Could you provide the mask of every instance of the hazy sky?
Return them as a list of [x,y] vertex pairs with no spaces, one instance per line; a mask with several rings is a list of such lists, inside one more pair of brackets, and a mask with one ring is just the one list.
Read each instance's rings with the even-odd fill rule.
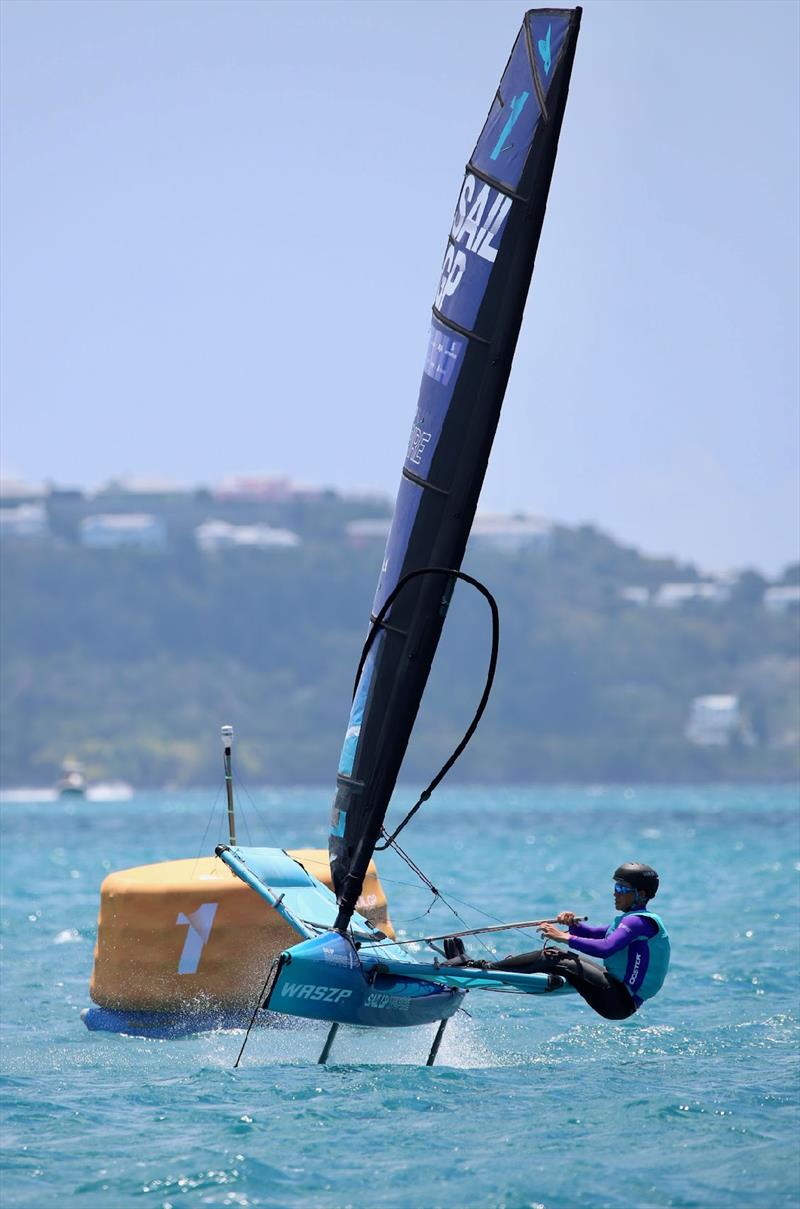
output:
[[[283,472],[306,482],[395,492],[416,401],[435,286],[465,162],[476,140],[525,9],[515,2],[270,2],[3,0],[2,235],[3,473],[89,487],[121,474],[166,476],[188,485],[248,472]],[[711,569],[752,564],[771,571],[798,556],[798,7],[792,0],[752,3],[587,0],[548,212],[517,355],[482,500],[483,509],[531,511],[571,523],[588,520],[649,551],[692,558]]]

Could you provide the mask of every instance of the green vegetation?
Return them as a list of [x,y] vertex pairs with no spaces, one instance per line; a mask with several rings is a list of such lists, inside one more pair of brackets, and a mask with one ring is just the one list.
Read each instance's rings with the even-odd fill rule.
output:
[[[4,558],[2,614],[2,779],[6,785],[53,783],[68,752],[84,760],[90,778],[123,778],[139,786],[214,782],[220,774],[219,724],[231,722],[237,730],[239,772],[250,783],[333,782],[356,667],[380,561],[380,544],[356,551],[345,546],[331,501],[303,505],[316,526],[276,517],[305,534],[302,547],[286,550],[231,549],[212,556],[196,551],[188,530],[173,535],[168,553],[81,549],[65,524],[55,545],[8,543]],[[471,546],[464,566],[495,592],[501,609],[500,663],[494,692],[480,729],[451,778],[501,782],[642,780],[784,779],[798,776],[798,614],[769,612],[762,604],[765,581],[753,571],[740,576],[727,603],[696,602],[674,609],[632,605],[620,597],[621,587],[698,579],[696,570],[644,557],[587,528],[556,530],[548,548],[507,554]],[[419,782],[433,774],[459,740],[481,693],[489,647],[489,621],[484,601],[460,584],[402,775]],[[684,736],[691,700],[710,693],[738,693],[746,722],[742,736],[726,747],[694,747]],[[797,583],[796,567],[783,578]]]

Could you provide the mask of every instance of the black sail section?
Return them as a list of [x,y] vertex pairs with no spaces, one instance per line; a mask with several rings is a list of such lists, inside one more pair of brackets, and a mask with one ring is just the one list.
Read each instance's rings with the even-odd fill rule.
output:
[[[542,227],[580,23],[581,9],[544,9],[527,12],[492,105],[465,173],[448,239],[435,301],[420,391],[372,613],[373,620],[404,574],[427,567],[459,569],[475,512],[511,366]],[[398,592],[374,639],[356,688],[339,766],[329,842],[332,875],[340,907],[337,927],[346,927],[360,893],[366,869],[379,836],[431,667],[453,587],[452,576],[440,573],[415,577]]]

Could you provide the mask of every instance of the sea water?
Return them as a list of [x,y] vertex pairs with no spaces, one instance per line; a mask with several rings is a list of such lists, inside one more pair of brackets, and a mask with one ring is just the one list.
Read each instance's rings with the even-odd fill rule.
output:
[[[397,857],[386,855],[380,866],[395,925],[409,938],[485,922],[540,918],[568,909],[605,923],[612,915],[611,874],[622,860],[644,860],[659,869],[663,884],[656,903],[672,935],[673,964],[664,990],[628,1022],[600,1020],[577,996],[526,997],[472,993],[447,1029],[436,1067],[423,1065],[435,1028],[388,1031],[340,1029],[328,1067],[315,1065],[326,1032],[323,1025],[253,1030],[240,1069],[232,1068],[244,1034],[225,1030],[170,1042],[86,1031],[79,1015],[88,997],[100,881],[114,868],[211,852],[225,830],[217,791],[136,795],[130,802],[7,802],[3,807],[2,995],[4,1174],[0,1199],[4,1207],[73,1205],[109,1209],[186,1209],[203,1206],[259,1206],[343,1209],[347,1206],[638,1209],[652,1207],[780,1209],[800,1204],[798,1156],[798,887],[800,864],[797,792],[789,787],[453,788],[439,791],[403,835],[403,844],[449,902],[436,901]],[[331,797],[327,791],[290,789],[240,794],[240,842],[324,846]],[[538,946],[535,934],[504,933],[486,940],[501,955]],[[398,808],[414,799],[399,793]]]

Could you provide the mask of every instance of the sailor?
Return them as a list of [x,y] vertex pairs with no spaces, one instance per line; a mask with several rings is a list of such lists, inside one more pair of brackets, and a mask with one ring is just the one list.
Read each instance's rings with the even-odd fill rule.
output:
[[[540,932],[546,939],[568,944],[569,952],[547,947],[533,952],[514,955],[488,965],[490,969],[529,973],[546,973],[550,975],[553,989],[568,982],[600,1016],[612,1020],[626,1019],[661,989],[668,970],[670,949],[668,933],[660,917],[648,909],[649,900],[655,896],[659,886],[659,875],[650,866],[637,862],[625,862],[614,872],[614,901],[617,914],[609,926],[582,924],[572,912],[564,911],[557,916],[558,923],[567,926],[567,932],[552,923],[540,924]],[[461,942],[454,937],[445,941],[445,954],[453,965],[467,963]]]

